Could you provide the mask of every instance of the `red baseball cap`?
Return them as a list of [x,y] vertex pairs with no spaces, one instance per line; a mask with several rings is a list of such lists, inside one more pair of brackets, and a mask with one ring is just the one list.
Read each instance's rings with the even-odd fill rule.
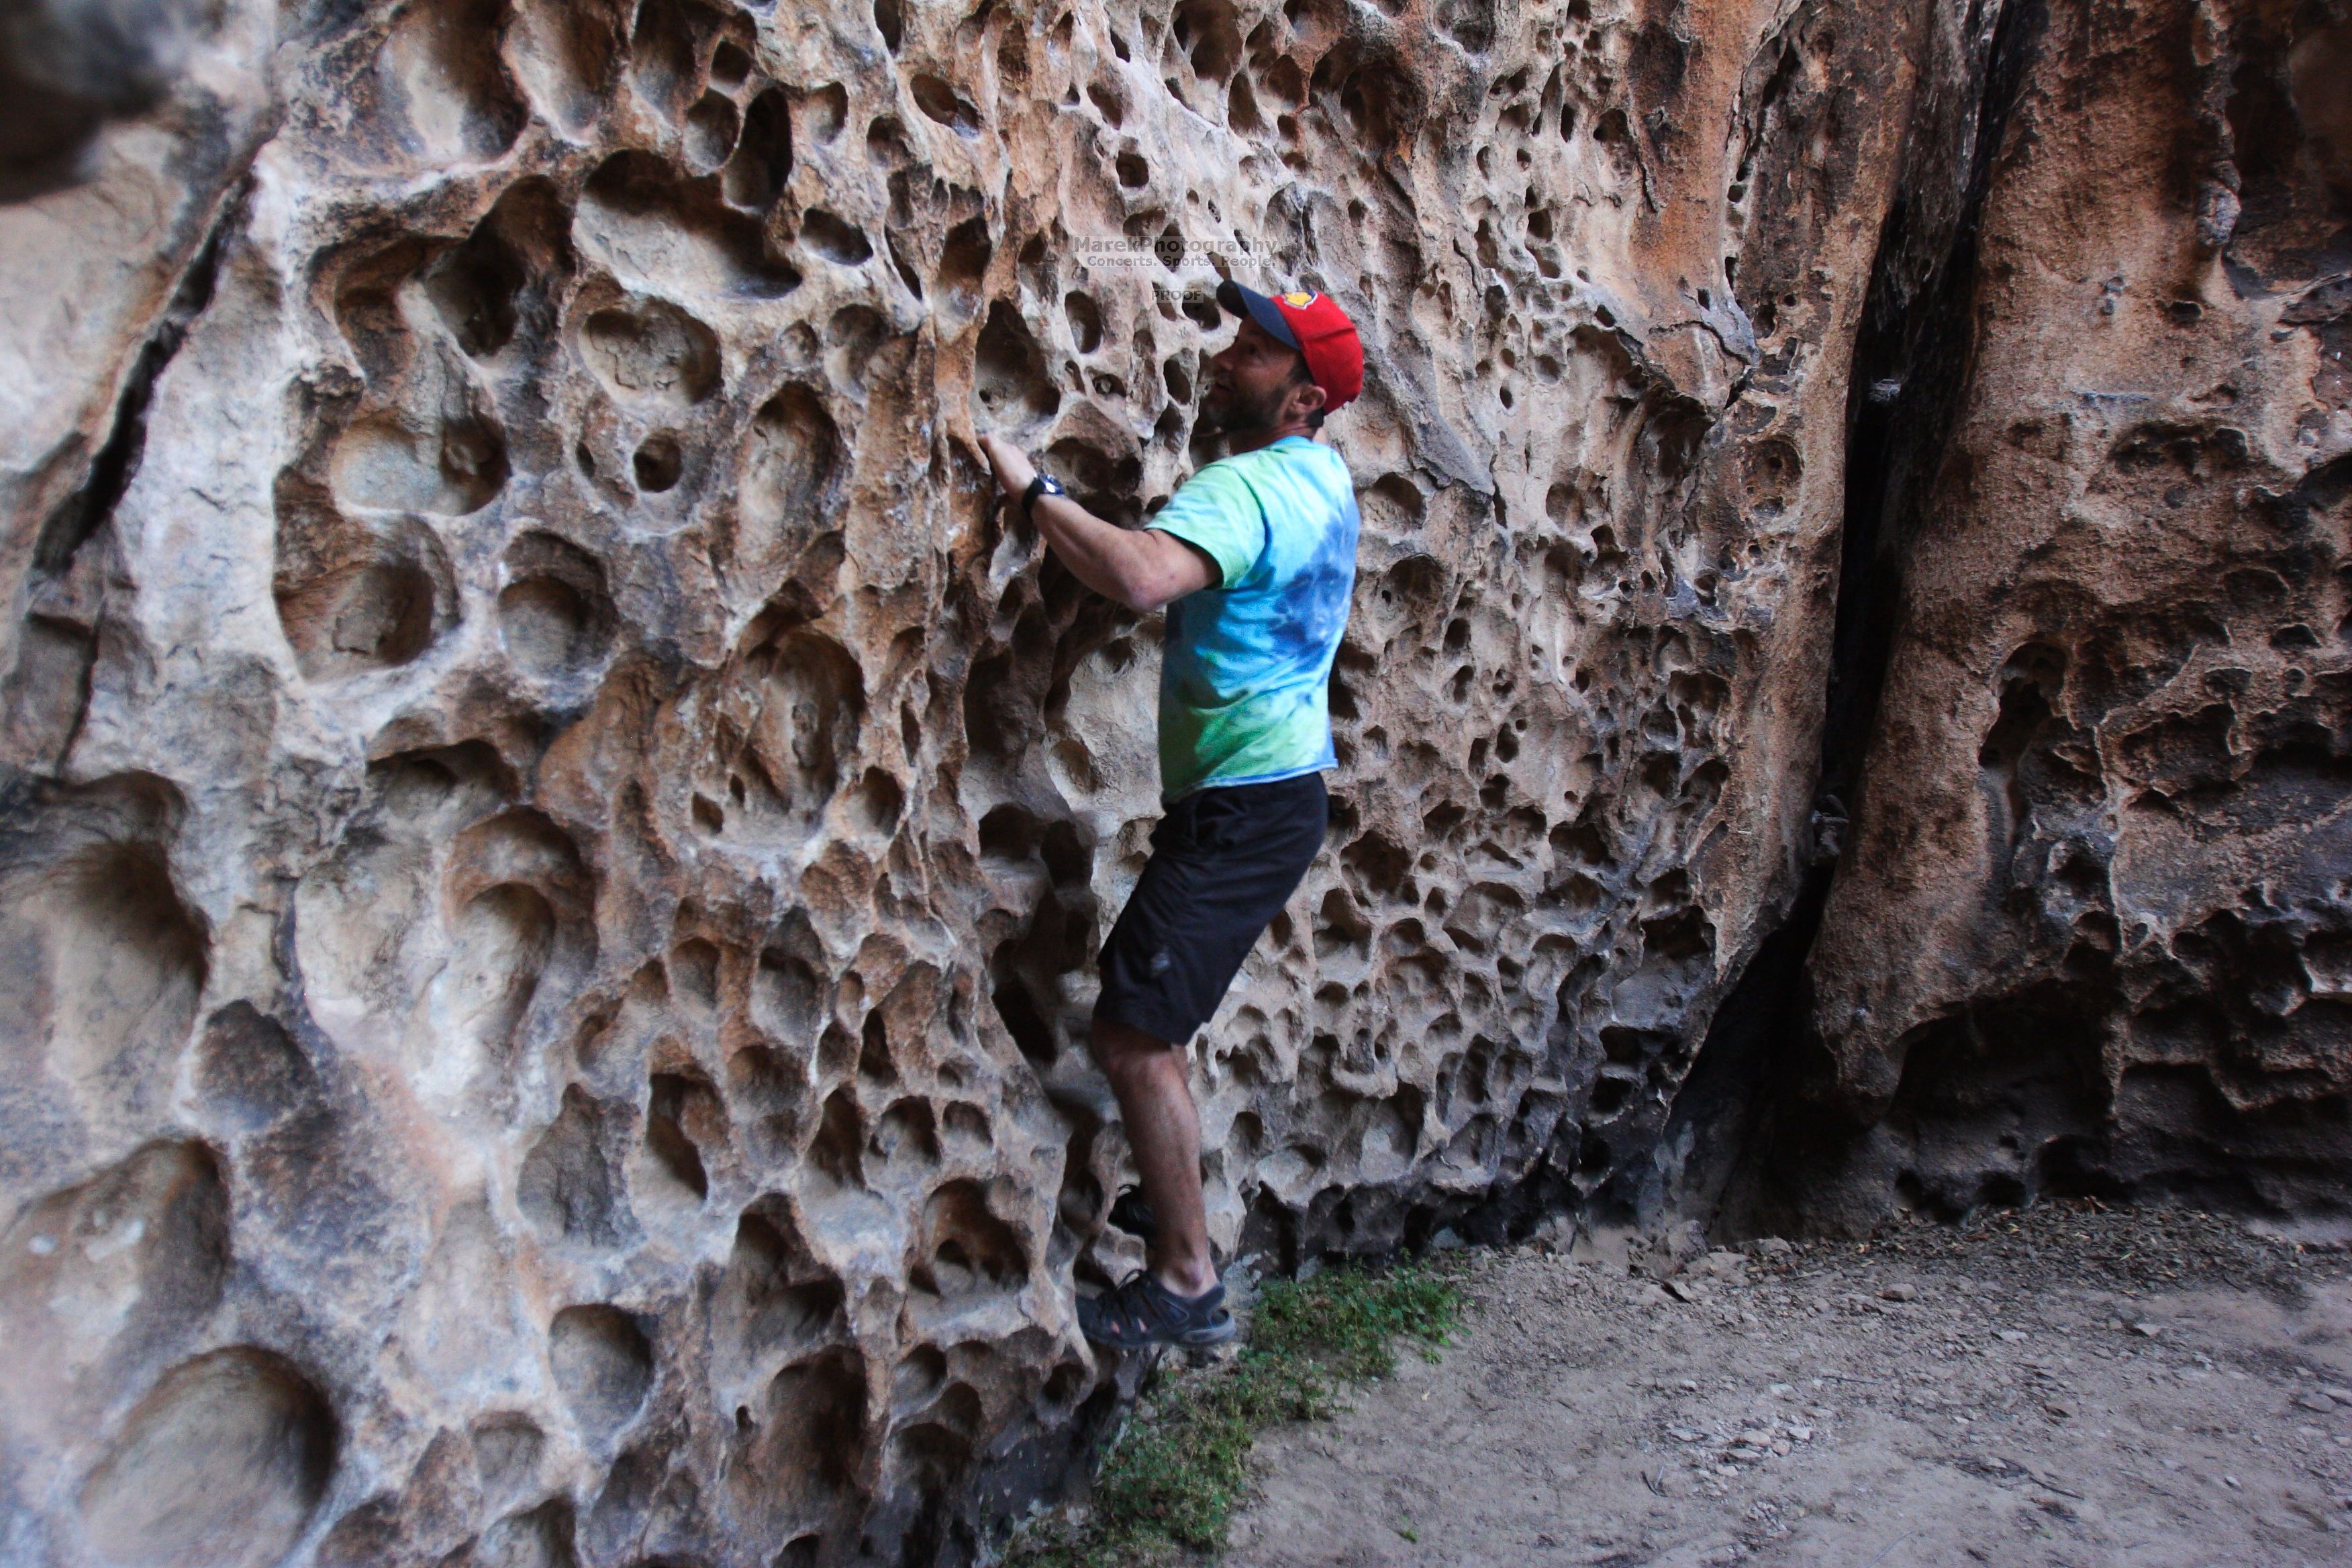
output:
[[1337,409],[1359,396],[1363,384],[1364,358],[1357,329],[1342,309],[1327,295],[1315,292],[1290,292],[1270,297],[1228,280],[1217,286],[1216,300],[1231,315],[1246,316],[1275,339],[1302,353],[1311,380],[1327,394],[1326,412]]

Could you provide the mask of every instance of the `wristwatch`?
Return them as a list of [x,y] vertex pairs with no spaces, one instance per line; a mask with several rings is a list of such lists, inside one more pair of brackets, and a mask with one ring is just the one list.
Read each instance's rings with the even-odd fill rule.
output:
[[1034,527],[1034,504],[1040,495],[1066,496],[1067,492],[1063,485],[1055,479],[1040,471],[1035,474],[1024,491],[1022,500],[1022,510],[1024,522]]

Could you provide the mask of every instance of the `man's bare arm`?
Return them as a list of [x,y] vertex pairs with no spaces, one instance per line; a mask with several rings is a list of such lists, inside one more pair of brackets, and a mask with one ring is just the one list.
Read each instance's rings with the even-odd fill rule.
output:
[[[1086,585],[1142,614],[1217,583],[1216,567],[1203,553],[1164,531],[1127,530],[1102,521],[1069,497],[1040,496],[1034,512],[1041,534],[1064,565]],[[1016,507],[1035,473],[1025,454],[991,436],[982,442],[1009,503]]]

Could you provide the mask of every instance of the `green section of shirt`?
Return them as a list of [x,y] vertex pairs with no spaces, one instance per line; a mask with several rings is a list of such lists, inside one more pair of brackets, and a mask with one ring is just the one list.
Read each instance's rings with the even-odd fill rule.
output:
[[1241,581],[1255,565],[1266,542],[1267,531],[1260,500],[1238,458],[1211,462],[1185,483],[1147,526],[1173,534],[1202,550],[1217,564],[1222,575],[1215,587],[1227,590]]

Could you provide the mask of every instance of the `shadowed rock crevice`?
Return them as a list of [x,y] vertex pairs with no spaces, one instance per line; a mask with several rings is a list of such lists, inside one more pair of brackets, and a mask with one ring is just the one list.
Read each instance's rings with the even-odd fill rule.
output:
[[191,324],[212,301],[226,237],[243,224],[244,198],[238,195],[225,203],[210,231],[175,288],[166,310],[129,369],[105,442],[98,449],[83,484],[43,523],[35,553],[35,570],[55,575],[68,572],[78,551],[108,519],[138,468],[145,447],[146,422],[156,380],[184,343]]
[[[1764,937],[1701,1047],[1650,1170],[1618,1192],[1621,1215],[1654,1225],[1666,1212],[1693,1213],[1735,1235],[1787,1223],[1806,1183],[1839,1160],[1830,1151],[1853,1117],[1833,1103],[1818,1046],[1807,1039],[1811,991],[1808,966],[1854,810],[1870,783],[1864,768],[1904,601],[1904,579],[1967,392],[1977,345],[1969,311],[1979,285],[1979,230],[1990,184],[2047,21],[2041,0],[2011,0],[1981,9],[1975,34],[1938,39],[1937,65],[1950,75],[1922,100],[1903,184],[1882,225],[1846,384],[1843,498],[1837,586],[1820,738],[1820,765],[1800,890],[1784,925]],[[1781,457],[1769,454],[1749,483],[1776,491]]]

